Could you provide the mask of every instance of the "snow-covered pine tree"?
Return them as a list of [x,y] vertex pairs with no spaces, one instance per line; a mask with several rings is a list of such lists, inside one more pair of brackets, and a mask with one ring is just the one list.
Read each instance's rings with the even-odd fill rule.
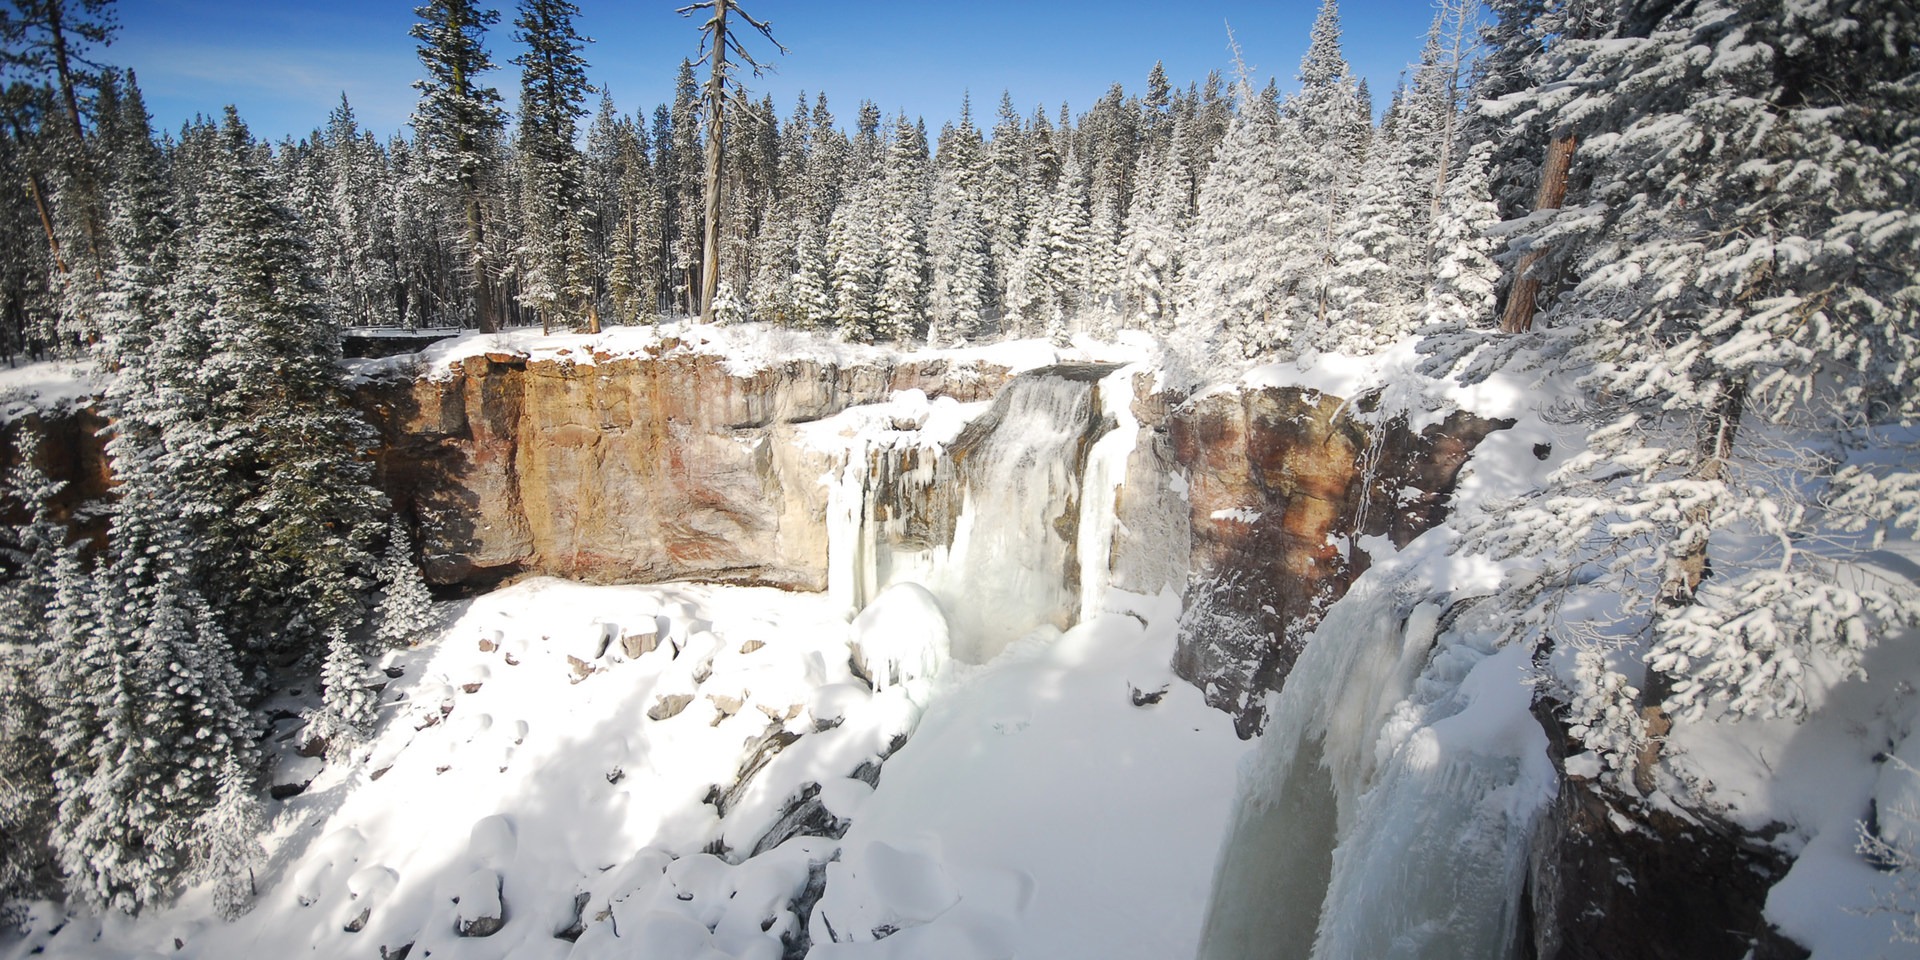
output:
[[1495,319],[1495,288],[1499,270],[1492,257],[1496,245],[1485,233],[1497,220],[1497,211],[1491,196],[1487,167],[1492,144],[1480,143],[1465,151],[1451,175],[1427,244],[1436,258],[1426,292],[1424,315],[1427,323],[1461,329],[1491,326]]
[[886,150],[881,187],[881,275],[876,304],[880,321],[880,338],[902,344],[909,343],[925,331],[929,284],[927,246],[927,228],[929,197],[927,144],[903,112],[897,118]]
[[836,125],[825,94],[817,95],[811,114],[805,166],[799,173],[799,183],[794,186],[794,194],[803,219],[821,231],[821,236],[843,199],[851,145]]
[[375,637],[385,646],[403,648],[412,645],[431,621],[431,596],[419,569],[414,563],[410,538],[403,524],[396,522],[390,524],[388,546],[380,566],[379,581],[383,589],[376,613]]
[[[56,721],[54,782],[60,802],[53,840],[71,895],[94,905],[134,913],[171,897],[183,872],[190,866],[197,822],[214,804],[218,790],[217,758],[232,752],[251,759],[252,725],[237,701],[238,677],[229,648],[205,603],[177,577],[162,570],[154,581],[129,584],[117,579],[136,567],[122,558],[96,578],[94,589],[102,601],[60,689],[67,697]],[[173,533],[153,543],[164,551],[179,541]]]
[[796,233],[799,223],[793,202],[787,198],[772,200],[762,214],[760,227],[750,242],[752,270],[747,295],[756,319],[787,326],[794,325],[797,313],[793,282],[798,269]]
[[[1670,716],[1804,716],[1821,673],[1859,671],[1862,654],[1887,628],[1920,620],[1914,589],[1862,570],[1852,545],[1825,534],[1899,516],[1893,502],[1920,481],[1909,469],[1832,471],[1847,445],[1818,442],[1824,437],[1870,438],[1873,425],[1920,416],[1917,382],[1920,248],[1920,182],[1910,174],[1920,149],[1920,77],[1906,51],[1920,41],[1920,14],[1905,5],[1862,0],[1839,7],[1709,1],[1696,5],[1629,4],[1604,38],[1556,40],[1530,99],[1549,123],[1579,136],[1583,190],[1571,195],[1562,213],[1518,238],[1520,246],[1550,241],[1578,267],[1579,281],[1552,304],[1544,319],[1584,371],[1599,424],[1585,454],[1558,470],[1551,488],[1480,526],[1480,545],[1497,553],[1546,557],[1546,575],[1505,596],[1517,634],[1561,633],[1552,615],[1569,592],[1605,591],[1626,619],[1621,636],[1646,635],[1645,736],[1656,747]],[[1654,788],[1652,748],[1635,758],[1609,757],[1615,767],[1633,766],[1642,791]]]
[[9,140],[27,142],[14,159],[23,161],[14,172],[24,186],[37,219],[32,231],[41,236],[37,285],[49,293],[48,337],[42,343],[73,357],[101,333],[93,308],[110,265],[104,231],[102,171],[89,128],[89,110],[114,97],[113,76],[96,62],[97,47],[110,44],[117,27],[107,0],[35,0],[10,4],[8,15],[0,18],[0,71],[8,76]]
[[1355,187],[1353,201],[1334,248],[1329,295],[1328,328],[1319,347],[1363,355],[1394,344],[1411,328],[1423,297],[1427,271],[1425,255],[1428,173],[1420,168],[1412,142],[1419,128],[1403,122],[1376,134]]
[[878,302],[878,293],[884,261],[883,238],[879,224],[882,215],[880,183],[861,182],[850,186],[847,198],[835,212],[828,234],[826,248],[833,301],[833,323],[842,338],[862,342],[872,342],[884,336]]
[[234,921],[252,910],[256,893],[256,871],[266,860],[260,838],[266,831],[252,768],[237,754],[230,752],[221,760],[215,801],[196,826],[203,846],[198,852],[201,872],[214,883],[213,908],[223,920]]
[[1001,294],[1010,289],[1013,270],[1028,229],[1029,207],[1025,170],[1028,151],[1025,132],[1009,93],[1003,92],[988,149],[982,215],[988,230],[992,269],[1003,285]]
[[588,270],[596,308],[603,316],[611,310],[611,288],[614,273],[612,262],[620,217],[619,186],[625,154],[621,148],[626,122],[619,114],[609,88],[599,87],[600,101],[587,130],[582,167],[582,182],[584,202],[589,212],[586,218],[585,244],[590,265]]
[[360,128],[344,92],[315,145],[321,195],[316,217],[309,217],[307,223],[315,254],[324,267],[320,274],[333,312],[342,324],[392,326],[398,322],[396,291],[399,277],[387,157],[382,147]]
[[592,213],[585,194],[581,154],[575,144],[576,121],[585,115],[584,98],[594,91],[586,77],[586,62],[580,54],[590,39],[580,36],[572,26],[579,9],[569,0],[521,0],[514,37],[527,48],[512,61],[522,68],[516,151],[522,182],[521,304],[540,315],[544,327],[584,325],[591,330],[598,326],[593,304],[587,234]]
[[459,225],[473,323],[484,332],[498,329],[501,323],[491,271],[487,267],[489,193],[498,175],[494,148],[503,133],[504,115],[496,89],[479,84],[476,79],[495,67],[485,47],[486,29],[499,21],[498,11],[482,9],[472,0],[430,0],[414,10],[420,21],[410,30],[427,76],[413,83],[421,97],[411,120],[423,158],[421,175],[440,190]]
[[994,292],[989,230],[985,217],[986,142],[972,122],[970,101],[964,99],[958,126],[943,131],[938,151],[928,241],[932,281],[929,309],[929,344],[939,344],[952,340],[967,341],[978,337],[985,331]]
[[1067,344],[1080,314],[1090,299],[1089,282],[1093,274],[1092,227],[1090,205],[1090,175],[1084,160],[1077,151],[1069,153],[1042,218],[1034,221],[1045,229],[1040,233],[1034,271],[1037,289],[1036,308],[1045,325],[1044,336],[1058,347]]
[[335,629],[328,634],[327,649],[321,672],[322,704],[308,719],[306,735],[326,741],[328,755],[336,759],[345,760],[370,738],[378,718],[378,696],[367,683],[367,663],[345,630]]
[[1286,207],[1302,182],[1294,160],[1301,145],[1297,122],[1261,108],[1251,85],[1243,80],[1235,86],[1240,108],[1230,124],[1213,163],[1199,187],[1198,202],[1187,249],[1190,256],[1181,301],[1181,325],[1169,339],[1169,346],[1200,370],[1217,351],[1236,358],[1257,356],[1293,341],[1295,318],[1285,310],[1288,287],[1276,261],[1276,250],[1286,238],[1282,232]]
[[1323,0],[1300,71],[1301,90],[1286,102],[1283,113],[1294,122],[1282,134],[1298,131],[1298,146],[1282,143],[1279,152],[1297,168],[1297,180],[1291,175],[1285,203],[1275,225],[1276,244],[1269,254],[1275,280],[1287,293],[1284,307],[1294,331],[1290,337],[1302,344],[1322,343],[1333,320],[1333,291],[1341,234],[1354,198],[1354,188],[1370,131],[1370,118],[1341,50],[1337,0]]
[[1183,282],[1187,258],[1185,238],[1193,220],[1193,173],[1186,165],[1186,120],[1174,120],[1167,141],[1157,147],[1151,145],[1140,153],[1140,170],[1133,175],[1136,188],[1121,242],[1121,272],[1117,290],[1126,322],[1164,337],[1172,328],[1174,303]]
[[56,573],[63,555],[71,554],[65,527],[53,516],[53,499],[66,484],[49,478],[38,464],[39,434],[23,425],[17,447],[21,462],[9,473],[8,494],[25,512],[26,521],[16,526],[5,554],[8,578],[0,587],[0,905],[20,899],[51,895],[57,888],[47,841],[53,817],[52,756],[46,738],[50,699],[42,679],[57,648],[49,639],[47,616],[57,597]]
[[802,223],[796,243],[797,266],[791,284],[795,326],[805,329],[831,329],[835,323],[835,304],[832,272],[833,266],[828,251],[827,230],[813,223]]
[[387,509],[364,453],[374,441],[371,429],[349,403],[341,369],[338,327],[327,316],[292,214],[276,201],[245,127],[230,109],[223,125],[199,232],[187,259],[183,295],[163,348],[165,389],[158,401],[165,448],[154,467],[180,485],[201,549],[197,559],[227,626],[247,645],[299,649],[306,637],[290,635],[288,625],[302,619],[319,631],[352,627],[364,617],[362,595],[375,564],[369,546]]
[[650,163],[645,130],[638,121],[623,124],[619,134],[620,176],[617,186],[617,217],[612,245],[611,275],[608,281],[615,317],[624,322],[654,316],[660,310],[660,297],[666,271],[664,259],[665,211],[656,168]]
[[702,191],[704,168],[698,86],[691,61],[683,59],[676,74],[674,99],[666,115],[669,123],[663,132],[657,125],[654,146],[663,153],[656,166],[665,197],[670,286],[675,310],[684,315],[697,315],[700,301],[699,278],[704,213]]

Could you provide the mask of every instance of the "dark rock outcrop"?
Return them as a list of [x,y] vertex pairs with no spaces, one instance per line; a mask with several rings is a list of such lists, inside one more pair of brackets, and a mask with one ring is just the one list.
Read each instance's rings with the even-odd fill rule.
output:
[[[1557,798],[1536,823],[1523,914],[1521,956],[1534,960],[1735,960],[1750,956],[1772,960],[1802,960],[1810,954],[1769,926],[1761,915],[1768,891],[1792,866],[1787,855],[1732,824],[1704,812],[1685,815],[1654,807],[1599,782],[1561,773]],[[1534,711],[1548,737],[1550,758],[1562,772],[1571,741],[1554,703],[1541,700]]]
[[[49,478],[65,483],[51,503],[53,519],[68,525],[76,539],[104,546],[107,529],[107,512],[102,509],[114,485],[110,463],[105,452],[107,421],[95,408],[85,406],[27,413],[0,426],[0,444],[4,449],[4,463],[0,463],[0,474],[8,473],[20,463],[20,453],[30,435],[36,443],[35,465]],[[0,499],[0,524],[15,526],[28,520],[26,508],[9,497]]]
[[1185,470],[1188,483],[1191,577],[1174,670],[1204,691],[1210,704],[1234,714],[1242,737],[1259,732],[1265,692],[1279,689],[1301,651],[1304,636],[1371,560],[1353,541],[1360,536],[1386,537],[1397,549],[1444,519],[1457,476],[1472,449],[1489,434],[1512,424],[1457,411],[1417,432],[1401,417],[1372,425],[1367,397],[1356,403],[1316,391],[1294,388],[1269,388],[1208,395],[1165,414],[1173,460]]

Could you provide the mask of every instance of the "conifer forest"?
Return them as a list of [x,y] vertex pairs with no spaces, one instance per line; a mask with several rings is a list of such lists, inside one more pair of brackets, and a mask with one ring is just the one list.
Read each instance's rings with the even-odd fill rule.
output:
[[1426,39],[1394,89],[1370,89],[1346,59],[1338,0],[1319,0],[1296,71],[1261,76],[1224,28],[1217,71],[1179,78],[1156,64],[1081,105],[954,89],[950,119],[883,110],[878,90],[812,91],[784,104],[754,89],[799,43],[745,0],[687,4],[668,103],[617,102],[592,63],[626,55],[569,0],[424,0],[390,46],[418,53],[411,121],[399,132],[369,130],[345,95],[304,137],[262,138],[231,105],[162,129],[118,50],[116,0],[5,0],[0,20],[0,956],[600,957],[1795,958],[1920,957],[1920,39],[1920,9],[1896,0],[1443,0],[1406,4],[1405,34]]

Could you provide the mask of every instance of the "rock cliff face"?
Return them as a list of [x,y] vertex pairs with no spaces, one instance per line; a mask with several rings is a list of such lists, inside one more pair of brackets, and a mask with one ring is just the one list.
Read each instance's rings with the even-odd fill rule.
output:
[[1371,560],[1354,542],[1361,536],[1386,537],[1397,549],[1444,519],[1452,489],[1472,449],[1491,432],[1512,425],[1458,411],[1415,432],[1403,418],[1372,418],[1369,398],[1347,399],[1295,388],[1270,388],[1209,396],[1165,415],[1173,461],[1185,467],[1190,505],[1190,578],[1175,670],[1204,690],[1211,705],[1235,714],[1243,737],[1260,730],[1263,694],[1279,689],[1301,650],[1304,635]]
[[1534,713],[1548,735],[1549,754],[1561,776],[1555,800],[1535,825],[1519,955],[1528,960],[1609,960],[1620,956],[1661,960],[1803,960],[1810,954],[1770,926],[1761,914],[1768,890],[1787,873],[1791,859],[1767,842],[1705,811],[1694,811],[1685,818],[1564,770],[1571,741],[1557,703],[1537,701]]
[[399,376],[364,385],[357,400],[381,432],[380,475],[400,514],[416,524],[427,577],[431,583],[484,585],[518,573],[534,572],[593,582],[645,582],[690,577],[818,590],[826,586],[825,492],[818,479],[827,466],[788,439],[792,427],[910,387],[969,400],[988,395],[1007,378],[1005,369],[981,366],[953,369],[937,361],[890,366],[837,367],[801,360],[748,375],[730,373],[721,357],[674,349],[669,342],[655,355],[569,359],[494,353],[462,359],[449,375]]
[[[539,573],[597,582],[645,582],[689,577],[821,590],[829,576],[826,474],[840,466],[794,436],[796,427],[910,388],[967,402],[992,397],[1012,379],[1004,367],[951,367],[936,360],[844,368],[802,360],[747,375],[730,371],[723,359],[665,345],[654,355],[570,359],[497,353],[467,358],[449,372],[384,379],[361,388],[360,403],[381,430],[380,473],[399,511],[416,524],[428,579],[437,584],[484,586],[509,575]],[[1374,416],[1365,397],[1352,400],[1301,389],[1275,388],[1215,394],[1188,403],[1151,391],[1144,373],[1133,384],[1137,438],[1114,508],[1119,518],[1108,558],[1113,584],[1132,590],[1186,589],[1189,608],[1174,666],[1251,735],[1260,728],[1260,698],[1283,682],[1306,631],[1369,560],[1354,540],[1364,534],[1402,545],[1444,518],[1446,500],[1472,447],[1501,424],[1460,412],[1416,432],[1402,420]],[[877,492],[870,507],[896,552],[951,545],[957,493],[927,489],[918,464],[874,454],[867,484]],[[965,464],[998,419],[990,413],[941,456]]]
[[[844,466],[797,434],[804,425],[910,388],[968,403],[1000,396],[1014,376],[1006,367],[906,357],[841,366],[811,358],[740,373],[723,358],[666,339],[644,354],[613,356],[496,352],[466,357],[445,370],[396,373],[360,384],[355,400],[379,430],[378,473],[398,512],[414,527],[428,581],[444,587],[483,588],[511,576],[533,572],[592,582],[646,582],[690,578],[826,590],[829,575],[828,474]],[[1261,697],[1284,682],[1305,633],[1370,560],[1354,539],[1379,535],[1398,547],[1441,520],[1460,468],[1478,441],[1504,425],[1457,412],[1416,432],[1403,421],[1375,416],[1367,398],[1343,398],[1295,388],[1245,389],[1187,401],[1152,391],[1150,373],[1131,379],[1134,443],[1111,507],[1117,520],[1104,558],[1114,586],[1144,592],[1183,588],[1188,603],[1174,668],[1239,720],[1243,735],[1259,730]],[[868,452],[871,489],[872,509],[896,552],[943,548],[953,542],[960,499],[956,489],[1002,414],[997,406],[943,451]],[[83,505],[104,500],[111,484],[96,412],[84,409],[17,419],[3,439],[13,451],[24,428],[42,434],[40,465],[68,485],[56,507],[84,536],[104,537],[103,516]],[[1055,535],[1071,542],[1082,511],[1071,505],[1052,520]],[[1028,376],[1100,379],[1114,368],[1038,371]],[[1082,430],[1071,471],[1084,469],[1088,443],[1113,423]],[[1080,564],[1080,550],[1069,547],[1064,566]],[[1072,586],[1080,572],[1062,568],[1059,578]]]

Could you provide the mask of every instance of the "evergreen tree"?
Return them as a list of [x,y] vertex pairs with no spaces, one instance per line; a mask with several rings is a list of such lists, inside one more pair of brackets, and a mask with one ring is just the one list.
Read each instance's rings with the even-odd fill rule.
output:
[[431,0],[414,11],[421,20],[411,30],[426,77],[413,83],[421,97],[412,119],[422,157],[422,176],[440,190],[458,217],[474,323],[484,332],[498,329],[502,320],[496,304],[493,276],[486,258],[489,237],[488,196],[497,176],[495,148],[505,124],[499,94],[491,87],[479,85],[476,78],[495,67],[485,48],[485,30],[499,21],[498,11],[480,9],[470,0]]
[[1142,327],[1164,337],[1171,331],[1176,299],[1181,288],[1188,254],[1184,240],[1194,219],[1192,175],[1185,162],[1185,120],[1175,120],[1169,142],[1161,149],[1142,152],[1141,169],[1135,176],[1140,188],[1130,209],[1122,245],[1122,269],[1118,290],[1121,302]]
[[985,332],[993,300],[995,286],[988,225],[983,215],[985,204],[986,144],[971,118],[970,103],[963,101],[959,125],[941,136],[928,237],[932,284],[929,307],[929,343],[973,339]]
[[611,241],[608,285],[611,304],[617,318],[628,321],[653,315],[660,309],[660,297],[666,267],[662,255],[665,232],[665,207],[655,168],[650,162],[645,132],[638,122],[623,122],[616,135],[618,180],[616,184],[615,219]]
[[6,89],[8,133],[17,145],[26,148],[17,155],[44,243],[46,269],[38,271],[58,318],[48,317],[50,340],[69,353],[78,352],[102,333],[92,309],[110,265],[104,235],[103,188],[95,144],[89,142],[88,92],[110,103],[114,95],[112,73],[95,61],[96,48],[110,44],[117,29],[109,0],[15,0],[0,15],[0,72],[15,80]]
[[1333,252],[1335,263],[1330,272],[1328,327],[1319,347],[1363,354],[1397,343],[1412,326],[1426,286],[1426,189],[1430,184],[1416,162],[1408,123],[1382,130],[1371,145],[1354,193],[1354,198]]
[[927,220],[928,216],[927,145],[915,127],[902,113],[897,119],[886,153],[882,191],[881,251],[880,280],[876,303],[882,338],[905,344],[925,330],[928,293]]
[[579,9],[569,0],[522,0],[514,38],[528,48],[512,62],[521,67],[522,95],[518,121],[517,158],[522,178],[521,303],[541,316],[543,326],[583,324],[597,333],[598,315],[593,303],[587,236],[593,214],[586,200],[581,157],[575,142],[576,121],[585,115],[584,98],[594,90],[586,79],[586,63],[580,52],[590,40],[579,35],[572,26]]
[[990,260],[994,273],[1010,286],[1015,262],[1026,237],[1029,216],[1025,170],[1027,153],[1026,135],[1009,94],[1003,92],[990,144],[985,174],[984,203],[982,215],[988,229]]
[[255,872],[267,859],[259,838],[265,833],[265,824],[250,768],[237,754],[229,752],[221,762],[215,801],[197,825],[204,847],[200,854],[203,870],[214,882],[213,903],[215,913],[224,920],[234,921],[252,910],[256,893]]
[[[1607,36],[1557,40],[1528,100],[1581,141],[1582,186],[1564,213],[1531,224],[1515,244],[1523,249],[1551,241],[1579,273],[1576,283],[1548,306],[1546,335],[1570,345],[1569,362],[1583,370],[1601,426],[1588,438],[1591,452],[1560,469],[1551,488],[1481,530],[1481,545],[1498,553],[1542,553],[1549,575],[1509,597],[1517,633],[1553,630],[1562,590],[1602,591],[1648,635],[1640,756],[1607,758],[1649,791],[1658,741],[1674,715],[1804,716],[1812,696],[1814,659],[1854,672],[1876,635],[1920,618],[1911,588],[1857,573],[1849,546],[1820,532],[1903,525],[1896,504],[1920,483],[1910,469],[1841,469],[1825,458],[1776,456],[1752,422],[1810,427],[1820,436],[1920,415],[1913,277],[1920,274],[1920,188],[1909,172],[1920,141],[1913,62],[1899,53],[1920,40],[1920,17],[1903,5],[1861,1],[1840,9],[1711,0],[1692,6],[1629,4]],[[1855,23],[1864,34],[1828,29],[1835,22]],[[1817,74],[1833,82],[1811,86],[1796,79]]]
[[[1241,108],[1220,144],[1219,155],[1201,183],[1192,232],[1181,329],[1174,333],[1171,344],[1191,362],[1201,362],[1215,350],[1242,357],[1255,356],[1290,342],[1298,318],[1288,310],[1288,292],[1301,282],[1302,264],[1277,262],[1276,249],[1289,240],[1286,214],[1301,185],[1293,164],[1300,142],[1297,123],[1258,107],[1250,84],[1240,83]],[[1291,266],[1294,277],[1281,272]]]
[[666,196],[670,271],[676,311],[686,315],[697,314],[701,299],[699,269],[703,256],[704,210],[702,194],[704,174],[698,90],[691,61],[682,60],[676,78],[674,98],[664,130],[656,124],[655,146],[664,152],[658,165]]
[[330,114],[327,129],[316,138],[320,195],[314,216],[307,217],[308,235],[320,241],[312,245],[324,267],[322,277],[333,314],[342,322],[370,326],[394,326],[399,321],[399,272],[387,158],[380,145],[361,130],[344,93],[339,106]]
[[848,197],[835,212],[827,235],[826,258],[830,266],[830,284],[833,306],[832,321],[842,337],[859,342],[873,342],[885,336],[878,300],[884,255],[881,227],[881,192],[877,183],[861,182],[851,187]]
[[[252,730],[237,702],[238,679],[226,641],[196,593],[168,571],[156,571],[152,581],[123,580],[140,562],[122,559],[95,583],[101,606],[77,650],[54,735],[56,757],[54,783],[60,799],[54,841],[72,895],[92,904],[133,913],[168,898],[191,861],[196,822],[214,805],[219,778],[208,758],[231,752],[250,757]],[[153,546],[171,552],[181,544],[177,532],[153,541]]]
[[836,321],[836,304],[833,273],[834,267],[829,252],[829,231],[811,223],[803,222],[796,243],[798,261],[791,285],[795,325],[804,329],[832,328]]
[[1491,195],[1486,166],[1492,145],[1482,143],[1469,150],[1448,183],[1438,217],[1432,227],[1430,246],[1437,258],[1426,294],[1424,313],[1429,323],[1473,327],[1490,326],[1495,316],[1495,286],[1499,270],[1492,258],[1494,243],[1484,232],[1499,219]]
[[431,621],[431,597],[418,567],[414,564],[409,536],[401,525],[396,523],[390,526],[389,544],[379,571],[379,580],[384,590],[376,612],[376,638],[384,645],[396,648],[402,648],[412,645]]
[[337,629],[328,634],[326,656],[321,670],[322,702],[320,709],[308,719],[307,732],[310,737],[325,740],[329,756],[344,760],[371,737],[378,715],[378,697],[368,685],[366,662],[345,631]]
[[169,375],[196,387],[202,409],[182,411],[167,429],[165,468],[186,476],[219,470],[195,497],[194,515],[205,520],[213,542],[238,548],[206,551],[226,618],[251,643],[286,634],[289,624],[301,619],[319,631],[356,625],[363,617],[360,592],[374,565],[367,545],[385,508],[364,455],[374,437],[348,400],[341,368],[338,330],[325,311],[292,215],[274,200],[245,129],[230,110],[221,133],[225,148],[216,157],[207,223],[199,231],[186,268],[190,294],[204,313],[176,326],[177,367]]
[[24,509],[26,521],[15,528],[5,556],[11,577],[0,585],[0,904],[53,893],[53,873],[47,840],[53,818],[52,756],[45,738],[50,706],[42,680],[57,649],[49,634],[47,616],[57,597],[56,573],[62,556],[74,553],[66,545],[66,529],[53,516],[53,499],[65,485],[48,477],[37,465],[39,440],[35,434],[23,428],[19,448],[21,462],[9,475],[10,496]]
[[1300,71],[1302,88],[1284,107],[1299,135],[1298,146],[1281,146],[1282,155],[1298,159],[1298,183],[1290,189],[1274,235],[1279,239],[1272,253],[1277,283],[1288,292],[1285,309],[1299,346],[1323,343],[1336,320],[1334,292],[1342,227],[1348,217],[1371,123],[1340,47],[1340,30],[1336,0],[1323,0]]

